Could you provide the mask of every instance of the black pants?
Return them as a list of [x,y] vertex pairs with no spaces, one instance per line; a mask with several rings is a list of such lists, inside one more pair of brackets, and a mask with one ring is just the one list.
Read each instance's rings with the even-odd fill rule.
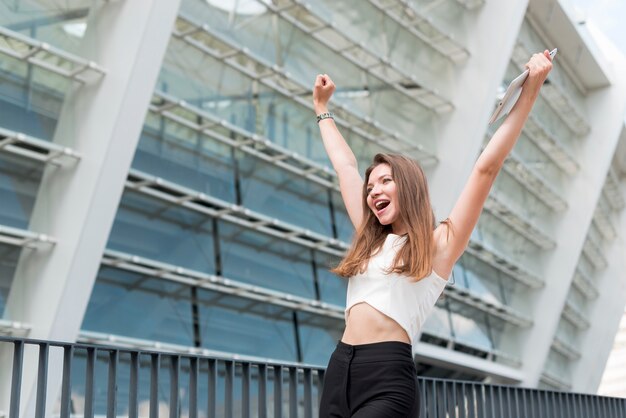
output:
[[400,342],[386,342],[358,345],[349,345],[340,341],[330,359],[326,372],[320,406],[320,418],[371,418],[399,418],[406,417],[417,418],[419,414],[419,391],[416,370],[412,357],[411,345]]

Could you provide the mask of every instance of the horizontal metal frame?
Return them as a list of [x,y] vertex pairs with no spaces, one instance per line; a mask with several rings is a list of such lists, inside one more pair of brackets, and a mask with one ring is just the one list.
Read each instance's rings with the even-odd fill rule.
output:
[[[447,342],[446,343],[446,349],[453,351],[461,352],[465,355],[472,355],[461,350],[456,349],[458,348],[470,348],[478,352],[482,352],[486,356],[485,359],[489,361],[494,361],[494,359],[502,360],[512,367],[521,367],[522,363],[520,359],[496,349],[489,349],[485,347],[475,345],[471,343],[459,340],[453,336],[428,330],[422,330],[422,335],[423,335]],[[420,342],[427,344],[431,344],[428,342],[420,338]]]
[[4,27],[0,27],[0,52],[17,59],[31,64],[69,79],[82,83],[91,83],[96,81],[106,74],[106,70],[101,67],[93,61],[89,61],[54,47],[44,42],[38,41],[31,38],[10,30]]
[[533,323],[532,319],[520,313],[505,305],[484,300],[478,295],[465,288],[452,286],[447,286],[444,291],[444,294],[454,300],[472,307],[503,320],[508,323],[525,328],[530,327]]
[[592,239],[591,240],[588,234],[583,246],[582,251],[592,264],[596,270],[601,270],[607,267],[608,263],[606,259],[598,245],[594,243]]
[[[131,170],[126,182],[127,188],[188,209],[214,217],[310,248],[316,249],[342,258],[345,252],[349,248],[349,244],[313,232],[252,211],[247,209],[204,194],[148,174],[135,170]],[[468,251],[492,265],[499,270],[531,287],[539,288],[544,284],[520,266],[502,256],[474,241],[470,241]]]
[[47,235],[16,228],[0,225],[0,243],[2,243],[19,247],[31,249],[48,249],[52,247],[56,244],[56,240],[54,238]]
[[225,360],[247,361],[263,363],[269,366],[279,366],[302,367],[317,369],[321,369],[320,365],[315,365],[304,363],[291,362],[283,360],[254,356],[244,355],[203,348],[182,345],[158,341],[135,338],[114,334],[96,332],[81,329],[77,339],[78,345],[85,344],[96,344],[108,346],[115,345],[116,349],[126,348],[143,351],[152,350],[159,351],[164,354],[171,353],[212,357]]
[[62,165],[68,163],[75,163],[79,161],[81,156],[69,147],[62,147],[56,144],[26,135],[22,133],[12,131],[0,127],[0,151],[4,151],[34,160],[55,165]]
[[616,211],[621,211],[626,207],[626,203],[623,198],[620,186],[620,181],[615,169],[612,163],[609,168],[605,182],[602,191],[607,200],[612,208]]
[[217,198],[212,197],[151,175],[132,169],[129,174],[125,184],[127,188],[178,206],[211,216],[297,244],[333,255],[341,257],[350,246],[343,242],[287,223],[255,212],[237,205],[229,203]]
[[[313,105],[310,99],[310,87],[304,85],[280,67],[268,62],[256,55],[247,48],[224,36],[209,26],[196,21],[191,17],[180,14],[177,19],[172,33],[174,37],[187,43],[195,48],[286,97],[311,110],[313,115]],[[375,144],[390,151],[398,153],[412,153],[415,158],[426,163],[438,162],[436,156],[424,150],[423,146],[403,137],[369,118],[360,116],[349,109],[345,105],[335,104],[333,110],[335,120],[338,125]]]
[[315,8],[301,0],[283,0],[279,6],[259,0],[255,0],[306,34],[314,38],[331,50],[338,53],[359,68],[391,86],[397,91],[438,114],[443,114],[452,111],[454,107],[450,101],[442,96],[435,90],[431,90],[423,87],[414,75],[408,74],[386,58],[378,55],[369,50],[362,44],[339,30],[334,23],[315,11]]
[[[102,260],[102,264],[120,269],[210,290],[301,311],[307,312],[340,320],[344,319],[344,307],[312,299],[305,298],[223,277],[181,267],[118,251],[106,250]],[[461,303],[514,325],[522,327],[528,327],[533,324],[531,319],[506,306],[487,301],[472,292],[462,288],[446,287],[444,294]]]
[[[592,220],[593,223],[605,240],[610,241],[614,239],[617,235],[616,229],[612,222],[610,214],[598,203],[594,212]],[[602,194],[600,198],[602,199]]]
[[[557,85],[556,82],[550,79],[541,89],[540,93],[546,100],[549,105],[568,127],[571,131],[579,136],[584,136],[590,131],[590,127],[588,123],[565,93],[562,87]],[[519,68],[523,68],[531,56],[531,54],[526,46],[522,43],[518,41],[514,48],[511,59]]]
[[560,169],[566,173],[572,175],[579,171],[580,166],[571,154],[560,142],[554,135],[550,134],[538,119],[531,113],[528,118],[524,126],[523,130],[527,137],[551,159],[556,165]]
[[531,222],[499,199],[496,194],[492,192],[489,196],[484,205],[484,209],[507,225],[513,230],[540,248],[545,249],[552,249],[556,247],[556,243],[545,234],[538,228],[534,226]]
[[[288,150],[272,142],[268,139],[249,132],[232,124],[227,121],[214,116],[177,98],[159,91],[155,91],[149,106],[149,111],[188,128],[215,140],[242,151],[290,172],[310,180],[325,187],[339,191],[336,174],[326,166],[321,165],[294,152]],[[222,128],[228,131],[230,135],[223,135],[216,130]]]
[[539,378],[542,382],[554,387],[561,389],[561,390],[570,391],[572,387],[571,384],[557,376],[548,371],[544,370]]
[[574,347],[561,338],[556,334],[551,345],[552,349],[566,357],[570,360],[574,361],[580,359],[581,355],[579,351]]
[[589,299],[595,299],[599,296],[599,292],[596,288],[592,281],[580,268],[576,268],[573,278],[572,284],[583,294]]
[[168,264],[126,253],[110,250],[106,250],[102,259],[102,264],[108,266],[145,275],[214,291],[225,294],[237,296],[248,299],[267,303],[291,309],[343,320],[345,319],[343,307],[274,290],[246,283],[216,275],[208,274],[174,265]]
[[487,248],[482,244],[474,240],[470,240],[468,247],[466,249],[466,253],[482,261],[501,272],[523,284],[531,288],[537,289],[542,288],[545,284],[542,280],[526,270],[525,268],[509,259],[509,258],[496,252],[492,249]]
[[0,318],[0,335],[8,336],[12,336],[23,337],[28,335],[32,327],[30,324],[29,324],[3,319]]
[[590,323],[580,311],[573,305],[569,299],[566,299],[564,307],[562,312],[562,316],[577,328],[581,330],[585,330],[590,328]]
[[457,42],[452,35],[448,34],[436,25],[430,17],[424,15],[407,0],[369,0],[371,4],[420,40],[426,43],[438,52],[456,64],[464,62],[470,55],[468,50]]
[[548,207],[557,212],[565,211],[568,207],[567,202],[532,169],[528,166],[512,152],[504,162],[503,169],[509,174],[518,182],[524,186],[529,192],[535,196]]
[[485,0],[455,0],[464,7],[469,10],[472,10],[477,8],[485,4]]

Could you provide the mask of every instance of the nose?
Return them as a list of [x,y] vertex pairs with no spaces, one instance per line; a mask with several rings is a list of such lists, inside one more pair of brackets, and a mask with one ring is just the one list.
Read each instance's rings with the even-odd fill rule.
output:
[[380,189],[378,185],[374,185],[371,190],[370,192],[370,196],[373,197],[375,197],[381,194],[381,193]]

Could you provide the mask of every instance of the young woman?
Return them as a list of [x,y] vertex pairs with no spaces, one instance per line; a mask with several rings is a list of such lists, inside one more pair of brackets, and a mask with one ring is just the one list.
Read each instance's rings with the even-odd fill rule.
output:
[[443,290],[454,265],[465,249],[491,187],[505,159],[513,147],[544,82],[552,67],[548,50],[541,54],[534,54],[526,65],[529,72],[521,97],[479,157],[462,192],[448,218],[436,226],[424,174],[418,164],[410,159],[399,155],[378,154],[365,173],[365,182],[360,177],[355,156],[338,130],[327,105],[336,87],[327,74],[317,76],[313,92],[313,100],[325,149],[338,176],[341,194],[350,219],[356,229],[352,247],[334,272],[349,279],[345,316],[346,327],[343,335],[331,357],[326,373],[320,408],[320,417],[352,417],[356,418],[383,417],[417,417],[419,413],[419,394],[411,346],[421,327]]

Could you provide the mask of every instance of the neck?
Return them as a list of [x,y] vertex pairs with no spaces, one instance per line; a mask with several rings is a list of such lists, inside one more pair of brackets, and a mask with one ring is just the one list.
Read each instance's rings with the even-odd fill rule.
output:
[[407,233],[406,227],[405,226],[403,222],[398,220],[392,224],[392,233],[398,235],[403,235]]

